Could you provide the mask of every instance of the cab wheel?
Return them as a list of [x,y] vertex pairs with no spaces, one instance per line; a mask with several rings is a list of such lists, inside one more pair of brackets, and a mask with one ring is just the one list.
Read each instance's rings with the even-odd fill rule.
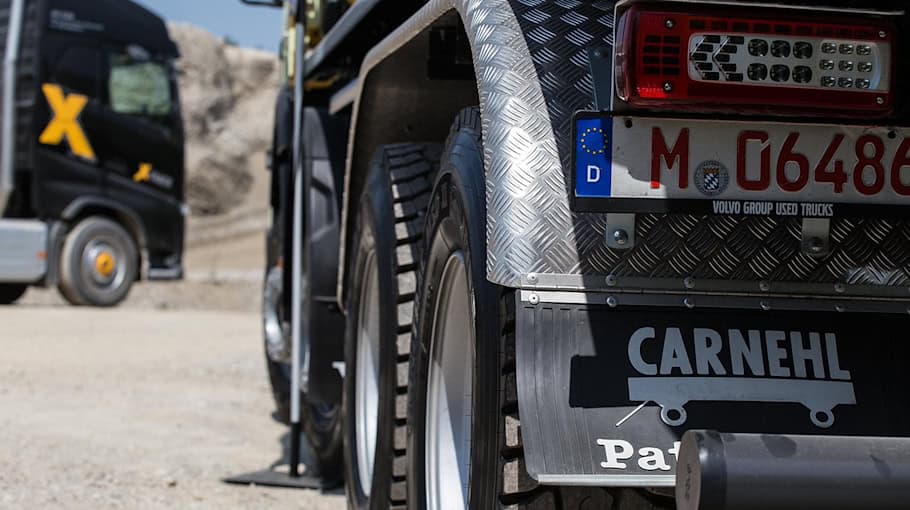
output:
[[24,284],[0,284],[0,305],[9,305],[14,303],[20,299],[25,293],[27,291],[28,285]]
[[115,306],[125,299],[138,275],[138,249],[131,235],[117,223],[107,218],[95,216],[84,219],[66,236],[60,258],[60,278],[58,288],[65,299],[73,305],[85,305],[103,307]]
[[345,350],[346,375],[344,379],[345,431],[348,508],[367,509],[409,508],[406,498],[406,404],[409,390],[407,380],[414,301],[415,272],[421,241],[425,208],[438,162],[440,147],[435,144],[403,144],[381,147],[373,159],[365,190],[359,202],[347,288],[347,320]]
[[483,155],[479,111],[474,107],[461,112],[451,132],[431,198],[425,230],[426,246],[418,274],[415,330],[410,359],[408,430],[408,508],[419,510],[481,509],[506,510],[575,510],[595,508],[618,510],[657,510],[671,507],[672,503],[652,493],[630,489],[543,486],[534,481],[526,470],[517,397],[515,351],[515,291],[492,284],[486,279],[486,217]]

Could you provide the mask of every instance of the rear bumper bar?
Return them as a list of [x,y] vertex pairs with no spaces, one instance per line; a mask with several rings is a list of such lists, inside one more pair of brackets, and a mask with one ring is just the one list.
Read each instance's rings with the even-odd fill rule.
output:
[[910,439],[875,437],[808,436],[749,434],[722,434],[711,431],[689,431],[684,435],[679,453],[676,488],[678,510],[750,510],[755,509],[804,510],[910,509]]

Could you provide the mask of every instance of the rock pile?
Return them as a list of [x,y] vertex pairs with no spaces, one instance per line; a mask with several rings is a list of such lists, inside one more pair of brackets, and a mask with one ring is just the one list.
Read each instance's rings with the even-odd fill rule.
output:
[[225,213],[241,204],[250,190],[253,172],[262,172],[263,168],[251,168],[260,164],[262,159],[251,157],[266,150],[271,144],[274,105],[279,83],[279,67],[276,55],[269,52],[232,46],[222,39],[194,26],[176,23],[169,25],[171,36],[181,50],[181,58],[177,64],[179,76],[182,110],[186,135],[186,198],[194,215],[212,215]]

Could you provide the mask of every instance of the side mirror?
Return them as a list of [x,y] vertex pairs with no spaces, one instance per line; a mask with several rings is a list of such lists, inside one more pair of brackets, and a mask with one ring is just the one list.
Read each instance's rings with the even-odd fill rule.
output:
[[255,6],[276,7],[281,7],[283,4],[283,0],[241,0],[242,3],[249,5]]

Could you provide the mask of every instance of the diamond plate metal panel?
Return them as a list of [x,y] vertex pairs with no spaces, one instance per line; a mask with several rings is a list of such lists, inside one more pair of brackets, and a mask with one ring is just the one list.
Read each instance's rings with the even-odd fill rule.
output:
[[[543,92],[553,129],[563,175],[535,179],[539,187],[527,190],[527,195],[537,197],[543,207],[527,207],[524,225],[490,229],[490,248],[513,246],[512,250],[499,250],[494,260],[501,261],[504,254],[519,250],[523,257],[508,257],[508,261],[522,267],[511,267],[507,264],[491,264],[490,277],[500,282],[511,281],[515,273],[605,275],[678,281],[682,279],[742,281],[744,291],[758,288],[745,283],[762,281],[829,284],[833,294],[835,283],[883,287],[910,286],[910,221],[842,218],[832,220],[831,233],[832,250],[825,258],[813,258],[800,251],[800,219],[649,214],[637,215],[637,244],[633,250],[612,250],[605,245],[606,217],[601,214],[571,214],[567,222],[561,212],[567,209],[570,193],[572,115],[579,110],[593,110],[593,86],[589,69],[587,49],[599,45],[612,45],[614,2],[565,0],[511,0],[511,5],[523,31]],[[492,202],[505,209],[512,205],[501,199],[496,174],[492,173],[488,193]],[[501,218],[490,218],[491,226],[501,224]],[[506,238],[520,232],[524,239]]]
[[[372,68],[447,12],[457,9],[471,43],[482,117],[487,175],[488,225],[488,273],[492,281],[517,288],[522,273],[536,269],[551,271],[564,267],[566,261],[577,260],[572,233],[564,228],[572,223],[566,192],[565,176],[560,163],[555,137],[543,91],[522,30],[507,0],[433,0],[369,53],[361,69],[360,84],[364,84]],[[355,132],[359,101],[355,104],[353,133]],[[350,167],[345,184],[345,194],[350,190]],[[347,164],[351,164],[353,145],[349,149]],[[345,207],[343,223],[347,224],[349,211]],[[340,275],[339,288],[344,285]]]
[[[762,282],[800,285],[819,284],[809,294],[897,296],[895,287],[910,287],[910,220],[835,219],[831,223],[831,252],[820,260],[800,252],[800,220],[746,217],[641,214],[637,216],[636,245],[632,250],[612,250],[605,245],[606,214],[575,214],[570,210],[571,120],[574,112],[593,108],[593,84],[588,65],[588,48],[612,44],[614,2],[601,0],[434,0],[367,55],[361,74],[361,84],[374,65],[444,14],[455,8],[461,17],[472,46],[482,112],[487,178],[487,272],[491,282],[520,288],[529,274],[548,275],[551,282],[563,277],[566,284],[557,287],[592,288],[590,276],[613,274],[633,288],[666,289],[678,290],[686,277],[699,289],[757,293]],[[837,290],[836,283],[847,284],[847,289]]]

